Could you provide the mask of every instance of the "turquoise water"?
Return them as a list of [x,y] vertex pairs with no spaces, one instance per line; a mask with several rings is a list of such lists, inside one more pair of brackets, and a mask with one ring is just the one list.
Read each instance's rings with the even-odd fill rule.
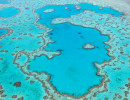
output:
[[[37,10],[36,9],[36,13],[40,14],[40,18],[39,22],[40,22],[49,26],[50,26],[50,21],[55,18],[64,17],[69,17],[71,15],[75,15],[81,13],[85,10],[97,11],[95,12],[101,14],[105,13],[110,14],[117,17],[118,16],[122,15],[124,14],[120,12],[116,12],[118,11],[112,9],[109,7],[103,7],[102,11],[101,9],[98,9],[102,6],[93,6],[92,4],[86,3],[82,3],[78,5],[82,8],[81,9],[77,9],[76,10],[75,5],[71,4],[65,5],[57,5],[59,6],[53,5],[49,5]],[[50,13],[44,13],[43,11],[47,9],[52,9],[56,10]],[[65,7],[68,7],[68,9],[65,9]]]
[[[40,14],[40,18],[39,23],[45,24],[50,27],[54,30],[49,33],[49,36],[56,42],[51,44],[50,44],[45,48],[46,50],[57,51],[61,51],[62,54],[54,57],[55,58],[49,59],[46,56],[36,57],[36,59],[32,61],[30,65],[30,71],[45,72],[52,75],[50,81],[52,85],[56,88],[58,92],[62,93],[66,93],[73,96],[78,97],[88,92],[90,88],[101,83],[103,77],[98,76],[96,75],[97,71],[96,67],[94,66],[94,62],[102,63],[111,59],[112,58],[107,55],[108,51],[106,49],[108,46],[102,42],[110,40],[108,36],[102,35],[100,33],[97,29],[87,28],[79,26],[76,26],[69,23],[57,24],[50,24],[51,20],[55,18],[62,17],[68,17],[71,15],[77,14],[83,12],[83,10],[75,9],[75,5],[68,5],[58,6],[50,5],[43,8],[37,10],[36,12]],[[90,49],[88,50],[83,48],[83,47],[86,43],[90,43],[96,47],[94,49]],[[54,12],[48,13],[43,13],[43,10],[49,9],[54,7],[55,11]],[[71,8],[71,10],[67,9],[66,11],[65,7]],[[96,6],[95,11],[97,8]],[[65,13],[60,13],[63,12]],[[117,13],[119,12],[114,12]]]
[[85,10],[96,11],[96,13],[104,14],[105,13],[110,14],[116,17],[121,16],[119,15],[123,15],[123,13],[122,13],[110,8],[111,7],[103,7],[103,9],[98,9],[102,6],[94,6],[91,4],[87,3],[83,3],[78,5],[82,8],[81,9]]
[[[108,51],[107,52],[106,48],[110,47],[102,42],[108,41],[109,37],[105,35],[99,34],[101,33],[110,35],[111,41],[107,42],[111,45],[110,54],[116,58],[108,62],[97,66],[100,70],[100,75],[104,75],[105,79],[110,80],[104,88],[105,83],[104,81],[102,87],[93,89],[90,94],[80,98],[75,98],[81,100],[81,99],[102,100],[113,100],[113,98],[116,100],[120,99],[123,100],[130,98],[130,94],[126,95],[129,91],[130,74],[129,61],[129,56],[130,52],[129,47],[130,40],[129,39],[129,31],[130,19],[125,15],[121,17],[122,14],[116,11],[109,8],[110,7],[105,7],[101,10],[100,6],[94,6],[90,4],[85,3],[79,4],[81,7],[81,9],[75,9],[75,5],[51,5],[38,9],[49,2],[45,0],[13,0],[13,2],[9,4],[3,4],[0,9],[7,7],[13,7],[18,9],[23,12],[18,14],[18,16],[14,17],[0,18],[0,84],[3,88],[0,91],[0,100],[13,100],[12,96],[17,94],[17,98],[14,100],[18,100],[22,97],[24,97],[23,100],[41,100],[45,99],[52,100],[70,100],[68,99],[76,100],[68,96],[61,94],[66,93],[75,97],[78,97],[84,94],[88,93],[89,90],[96,85],[100,85],[104,77],[96,75],[98,71],[94,65],[94,61],[95,62],[103,63],[102,62],[110,60],[112,58],[107,55]],[[53,53],[48,50],[55,51],[59,51],[62,53],[59,55],[54,55],[54,58],[49,59],[43,54],[50,55]],[[56,42],[48,44],[44,49],[49,51],[45,52],[43,49],[44,43],[48,41],[48,37],[49,37]],[[84,49],[83,47],[86,43],[90,43],[96,47],[93,49]],[[55,18],[59,18],[64,17],[62,21],[55,20],[54,23],[60,22],[63,24],[49,24]],[[43,10],[49,9],[49,7],[56,10],[53,12],[44,13]],[[79,14],[79,16],[74,16],[74,20],[70,18],[65,18],[75,14]],[[19,87],[14,86],[15,82],[21,82],[21,86]],[[51,76],[49,80],[45,80],[49,77],[43,73],[39,72],[45,72]],[[48,36],[42,38],[41,36],[47,31]],[[12,29],[12,34],[6,36],[10,31],[5,29]],[[62,0],[57,3],[62,4],[67,0]],[[85,13],[82,13],[85,10],[85,9],[90,10]],[[56,89],[57,91],[52,90],[52,85]],[[48,28],[49,27],[54,30],[50,31],[49,32]],[[38,23],[42,23],[41,24],[37,24],[36,20],[39,19]],[[100,31],[92,27],[96,26]],[[38,73],[33,73],[33,71],[37,71]],[[57,96],[57,92],[62,93],[58,95]],[[50,4],[54,4],[54,2],[50,2]],[[27,69],[29,64],[30,69]],[[34,16],[38,14],[41,16]],[[48,83],[52,84],[51,87]],[[66,6],[69,9],[65,9]],[[88,24],[89,28],[87,27],[85,28]],[[102,91],[106,89],[108,91]],[[46,25],[45,27],[41,25]],[[34,11],[36,10],[37,14]],[[11,12],[10,14],[15,13]],[[93,95],[96,93],[96,96]],[[45,38],[45,42],[43,39]]]
[[0,29],[0,36],[4,35],[4,34],[8,33],[8,30],[4,29]]
[[16,15],[20,12],[19,9],[17,9],[13,7],[5,7],[7,8],[2,8],[4,9],[0,10],[0,17],[9,18],[7,17],[12,17]]
[[7,4],[10,3],[6,0],[0,0],[0,4]]
[[[30,70],[40,72],[46,72],[52,76],[50,81],[53,86],[55,86],[58,92],[62,93],[66,93],[73,96],[77,97],[87,93],[90,88],[101,83],[102,79],[102,77],[96,75],[97,71],[96,67],[94,66],[93,62],[97,62],[101,63],[105,61],[107,61],[111,58],[105,53],[108,53],[106,49],[108,46],[103,43],[103,42],[108,40],[109,39],[107,36],[101,35],[99,31],[95,29],[80,27],[82,26],[77,26],[67,23],[63,23],[65,24],[59,24],[55,25],[55,29],[49,35],[53,38],[51,39],[57,42],[48,45],[45,49],[48,50],[52,50],[56,51],[57,50],[62,52],[62,54],[54,57],[55,58],[49,59],[45,56],[38,57],[34,60],[31,63]],[[83,47],[85,43],[90,43],[94,45],[95,45],[95,49],[89,50],[84,49]]]

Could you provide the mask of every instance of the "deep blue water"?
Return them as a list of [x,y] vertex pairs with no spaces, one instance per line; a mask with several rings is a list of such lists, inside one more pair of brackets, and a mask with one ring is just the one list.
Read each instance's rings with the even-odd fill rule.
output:
[[13,7],[5,7],[7,8],[2,8],[4,9],[0,10],[0,17],[9,18],[7,17],[12,17],[19,13],[20,12],[19,9],[17,9]]
[[[92,5],[88,4],[90,6],[87,7],[86,4],[80,4],[80,5],[83,9],[75,9],[75,5],[62,5],[60,6],[50,5],[40,9],[36,10],[37,13],[40,14],[40,20],[37,22],[44,24],[53,29],[54,30],[49,33],[49,35],[55,42],[56,43],[51,43],[45,48],[46,50],[57,51],[61,51],[62,54],[60,55],[55,56],[51,59],[49,59],[45,56],[37,57],[30,63],[30,70],[33,71],[41,72],[45,72],[51,75],[51,79],[50,80],[51,84],[56,88],[58,92],[62,93],[66,93],[73,96],[78,97],[88,92],[90,88],[101,83],[103,77],[99,76],[96,75],[97,71],[96,67],[94,66],[94,62],[103,63],[101,62],[107,61],[111,59],[112,58],[107,55],[108,51],[105,49],[108,48],[108,45],[104,44],[104,41],[108,41],[110,37],[103,35],[101,35],[99,31],[97,29],[81,27],[82,26],[76,26],[69,23],[57,24],[50,24],[51,20],[55,18],[64,17],[68,17],[71,15],[73,15],[81,13],[85,8],[91,10],[95,11],[98,13],[108,13],[113,15],[114,16],[118,16],[122,14],[118,12],[107,7],[102,10],[99,9],[99,6],[94,6],[91,9]],[[84,49],[83,46],[87,43],[89,43],[95,46],[95,48],[93,49]],[[55,9],[55,11],[50,13],[43,13],[43,10],[49,9],[51,8]],[[70,9],[65,9],[65,7],[67,7]]]
[[6,0],[0,0],[0,4],[7,4],[10,3]]
[[0,36],[4,35],[4,34],[8,33],[8,30],[4,29],[0,29]]

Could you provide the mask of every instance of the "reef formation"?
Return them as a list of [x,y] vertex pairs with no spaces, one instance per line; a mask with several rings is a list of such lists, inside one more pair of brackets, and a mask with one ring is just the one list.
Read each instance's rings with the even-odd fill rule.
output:
[[[125,1],[116,2],[112,0],[98,2],[98,0],[48,0],[2,0],[0,3],[0,100],[15,100],[13,99],[22,100],[100,100],[129,100],[130,96],[129,94],[130,90],[130,49],[130,18],[129,9],[124,9],[130,4]],[[121,10],[121,6],[123,6]]]

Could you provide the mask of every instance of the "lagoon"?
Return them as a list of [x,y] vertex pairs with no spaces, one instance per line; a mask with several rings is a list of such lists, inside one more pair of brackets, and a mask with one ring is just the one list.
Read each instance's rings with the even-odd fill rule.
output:
[[0,17],[5,18],[7,18],[12,17],[16,15],[20,12],[19,9],[12,7],[6,7],[0,10]]
[[[95,65],[94,64],[95,62],[102,63],[105,61],[108,61],[113,58],[109,56],[106,48],[110,47],[109,46],[105,44],[104,43],[104,42],[109,40],[109,37],[101,34],[99,30],[91,28],[81,27],[83,26],[77,26],[69,23],[55,24],[51,24],[51,21],[55,18],[66,17],[70,17],[68,16],[78,14],[82,12],[83,12],[86,5],[85,4],[81,4],[79,5],[83,8],[79,9],[75,9],[75,5],[58,5],[60,6],[51,5],[41,8],[35,11],[41,16],[38,22],[44,24],[53,29],[53,31],[49,32],[49,36],[51,37],[53,41],[56,41],[54,43],[50,43],[45,49],[49,51],[60,51],[61,53],[62,54],[52,57],[54,58],[49,59],[44,55],[38,57],[30,62],[30,66],[29,69],[30,71],[45,72],[51,75],[51,77],[49,81],[55,88],[58,92],[65,94],[71,95],[75,97],[77,97],[81,96],[85,94],[93,87],[101,84],[103,77],[97,75],[97,71],[98,71]],[[115,13],[119,13],[115,11],[114,14],[111,13],[111,10],[102,10],[105,12],[100,12],[99,7],[95,6],[97,7],[88,10],[94,10],[98,13],[108,13],[114,15],[119,15],[121,14],[116,14]],[[95,48],[91,49],[84,49],[83,46],[87,43],[91,44],[95,46]],[[54,11],[53,12],[45,13],[43,11],[48,9],[54,9]],[[69,9],[65,9],[66,6]]]
[[[50,83],[56,88],[58,92],[62,93],[66,93],[73,96],[78,97],[88,92],[91,87],[101,84],[103,77],[97,76],[97,70],[95,66],[94,67],[94,62],[102,63],[111,59],[112,58],[107,55],[108,51],[105,49],[110,46],[108,46],[102,42],[110,40],[108,36],[101,35],[99,31],[95,29],[89,28],[85,28],[80,26],[76,26],[69,23],[65,23],[63,24],[59,24],[55,25],[55,29],[51,32],[50,31],[49,35],[55,42],[56,43],[50,43],[45,49],[49,51],[61,51],[62,54],[60,55],[55,56],[51,59],[49,59],[45,56],[38,57],[30,63],[30,67],[29,67],[31,71],[44,72],[45,72],[51,75]],[[87,43],[94,44],[95,48],[93,49],[84,49],[83,46]]]

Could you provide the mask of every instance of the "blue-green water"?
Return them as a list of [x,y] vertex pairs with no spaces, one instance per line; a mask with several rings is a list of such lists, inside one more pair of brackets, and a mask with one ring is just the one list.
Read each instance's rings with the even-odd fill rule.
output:
[[[94,6],[90,4],[84,3],[78,5],[82,8],[80,9],[75,9],[75,5],[49,5],[43,8],[38,8],[44,5],[50,3],[54,4],[54,2],[49,2],[45,0],[12,0],[11,4],[4,4],[0,6],[0,10],[6,7],[13,7],[18,9],[23,12],[18,14],[18,16],[3,18],[0,17],[0,99],[5,100],[13,100],[12,95],[17,95],[17,100],[23,97],[23,100],[41,100],[45,99],[52,100],[68,100],[70,99],[75,100],[75,99],[65,95],[57,94],[57,92],[64,93],[77,97],[87,93],[90,89],[96,85],[100,85],[104,77],[96,75],[98,71],[94,65],[94,62],[102,63],[102,62],[110,60],[112,58],[107,55],[108,51],[107,52],[106,48],[110,47],[102,42],[108,41],[109,37],[103,34],[107,34],[111,36],[111,40],[107,43],[111,45],[110,54],[116,58],[110,61],[112,62],[105,62],[105,64],[97,65],[100,70],[99,75],[104,75],[105,79],[103,83],[102,87],[97,88],[93,89],[89,94],[77,99],[106,100],[120,99],[124,100],[130,98],[130,95],[126,95],[129,91],[130,72],[129,67],[129,39],[129,19],[126,15],[122,16],[122,14],[108,7],[98,8],[101,6]],[[61,55],[55,55],[53,58],[49,59],[43,54],[50,55],[53,53],[48,50],[55,51],[61,51]],[[45,40],[49,37],[55,41],[44,48],[47,52],[44,51],[42,47],[47,40]],[[84,49],[83,47],[88,42],[96,47],[92,49]],[[63,22],[62,19],[53,21],[58,23],[59,22],[63,24],[49,24],[55,18],[59,18],[63,16]],[[54,8],[54,12],[49,12],[44,13],[43,10],[49,9],[49,7],[53,9]],[[57,2],[55,2],[59,4],[68,3],[70,2],[66,0],[62,0]],[[14,86],[15,82],[21,82],[21,86],[19,87]],[[41,72],[46,72],[51,76],[49,81],[47,80],[48,76]],[[48,35],[42,39],[42,36],[47,29]],[[57,91],[52,90],[52,88],[49,83],[57,89]],[[65,18],[70,16],[75,14],[74,19],[70,18]],[[49,31],[47,27],[49,27],[54,30]],[[42,23],[41,24],[37,24],[36,20],[39,19],[38,23]],[[90,10],[82,13],[85,9]],[[109,78],[110,82],[105,83]],[[42,24],[46,25],[46,27],[42,27]],[[36,71],[39,73],[34,73],[31,71]],[[93,28],[96,27],[101,31]],[[8,30],[10,34],[7,36]],[[30,69],[28,71],[28,64]],[[36,12],[33,11],[37,8]],[[65,9],[66,6],[69,9]],[[100,31],[103,32],[100,35]],[[4,11],[2,14],[5,15]],[[39,14],[39,16],[35,15]],[[34,59],[32,58],[37,57]],[[57,53],[53,52],[55,54]]]
[[7,4],[10,3],[6,0],[0,0],[0,4]]
[[20,12],[19,9],[12,7],[6,7],[1,10],[0,11],[0,17],[6,18],[15,16],[16,15]]
[[[109,38],[107,36],[101,35],[99,31],[95,29],[80,27],[82,26],[77,26],[67,23],[63,23],[65,24],[61,24],[55,25],[55,29],[50,33],[53,40],[57,41],[53,44],[49,44],[46,48],[46,50],[55,50],[53,51],[59,50],[63,53],[62,54],[51,59],[49,59],[45,56],[38,57],[34,60],[31,63],[30,70],[40,72],[47,72],[47,73],[52,75],[50,82],[53,84],[60,93],[66,93],[77,97],[87,93],[90,88],[101,83],[102,79],[103,78],[96,75],[97,71],[96,67],[94,66],[94,62],[98,62],[101,63],[105,61],[107,61],[111,58],[107,55],[108,51],[106,49],[108,46],[103,43],[103,42],[108,40]],[[89,43],[94,44],[96,48],[91,50],[87,50],[83,48],[83,47],[85,43]]]
[[[104,44],[104,41],[108,41],[110,37],[103,35],[101,35],[99,31],[97,29],[87,28],[79,26],[76,26],[69,23],[57,24],[50,24],[52,19],[62,17],[68,17],[71,15],[77,14],[83,12],[83,9],[75,9],[75,5],[63,5],[59,6],[49,5],[36,11],[40,16],[40,20],[37,22],[44,24],[45,24],[53,29],[54,30],[49,33],[49,36],[56,42],[51,44],[50,44],[45,48],[46,50],[57,51],[61,51],[61,55],[55,56],[51,59],[48,59],[46,56],[36,57],[36,59],[31,62],[30,66],[30,70],[33,71],[41,72],[45,72],[51,75],[50,83],[56,88],[58,92],[62,93],[66,93],[73,96],[78,97],[88,92],[91,87],[101,84],[103,77],[99,76],[97,76],[97,70],[95,66],[94,67],[94,62],[102,63],[111,59],[112,58],[107,55],[108,51],[105,49],[110,46]],[[94,10],[98,13],[108,13],[113,15],[114,16],[118,16],[121,14],[116,11],[110,9],[109,7],[104,10],[99,10],[99,7],[95,6],[95,10],[93,7],[93,12]],[[96,48],[87,50],[82,47],[86,44],[84,43],[89,43],[95,46],[95,47]],[[50,13],[43,13],[43,10],[49,9],[51,8],[55,9],[55,11]],[[86,6],[86,4],[80,4],[81,8],[82,7]],[[69,7],[66,10],[65,7]]]
[[[51,25],[50,23],[52,19],[62,17],[69,17],[71,15],[75,15],[81,13],[85,10],[97,11],[95,12],[101,14],[105,13],[110,14],[117,17],[118,16],[122,15],[124,14],[120,12],[116,12],[118,11],[112,9],[109,7],[103,7],[103,9],[98,9],[101,7],[99,6],[93,6],[92,4],[86,3],[82,3],[78,5],[82,8],[80,9],[76,9],[75,5],[70,4],[66,5],[57,5],[59,6],[53,5],[49,5],[37,10],[36,9],[36,13],[40,14],[40,18],[39,22],[45,24],[49,26]],[[56,10],[50,13],[44,13],[43,11],[47,9],[52,9]],[[65,7],[68,7],[68,9],[65,9]]]
[[4,35],[4,34],[8,33],[8,30],[4,29],[0,29],[0,36]]
[[104,14],[104,13],[113,15],[113,16],[117,17],[121,15],[123,15],[123,13],[122,13],[110,8],[111,7],[103,7],[102,9],[98,9],[102,6],[94,6],[91,4],[87,3],[83,3],[78,5],[82,8],[81,9],[85,10],[96,11],[96,13]]

